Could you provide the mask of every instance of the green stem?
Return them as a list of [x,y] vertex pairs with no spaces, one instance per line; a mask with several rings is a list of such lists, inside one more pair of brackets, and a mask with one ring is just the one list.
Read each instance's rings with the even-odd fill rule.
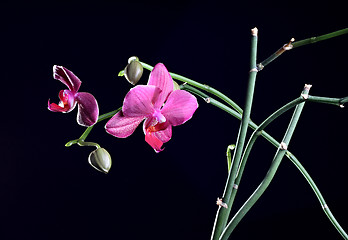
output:
[[218,240],[220,236],[227,223],[228,219],[231,209],[231,203],[230,199],[233,187],[234,187],[235,179],[238,168],[241,158],[244,146],[247,131],[249,123],[252,104],[257,73],[256,64],[257,42],[258,39],[257,34],[257,27],[252,30],[251,46],[250,67],[249,77],[244,110],[243,113],[235,150],[232,162],[233,162],[232,167],[230,170],[226,184],[222,199],[228,206],[228,208],[224,208],[220,206],[217,212],[212,233],[211,240]]
[[[94,125],[91,126],[86,128],[86,129],[82,135],[77,139],[71,140],[64,145],[67,147],[69,147],[74,144],[77,144],[81,146],[96,146],[98,149],[100,146],[98,144],[89,142],[84,142],[87,137],[90,133],[94,126]],[[97,121],[96,123],[112,117],[113,116],[123,108],[121,107],[115,110],[104,114],[99,116]]]
[[342,35],[348,33],[348,27],[344,29],[340,30],[330,33],[322,35],[317,37],[313,37],[298,41],[294,42],[293,43],[294,39],[291,39],[290,42],[286,44],[266,59],[260,63],[258,65],[258,69],[261,70],[270,63],[277,58],[283,53],[288,50],[314,43],[325,40]]
[[[243,205],[240,209],[232,219],[227,226],[219,239],[222,240],[227,240],[230,235],[234,229],[245,215],[257,201],[262,195],[268,187],[272,180],[280,164],[283,157],[287,151],[288,146],[295,129],[304,106],[304,102],[297,105],[281,144],[280,144],[271,164],[270,168],[266,175],[264,179],[258,187],[250,197]],[[308,94],[309,87],[304,89],[304,94]]]
[[[346,239],[348,239],[348,236],[337,221],[331,212],[326,203],[321,193],[313,180],[306,170],[295,156],[288,150],[286,153],[287,158],[294,164],[304,177],[309,184],[316,196],[321,205],[323,210],[331,222],[342,236]],[[242,116],[237,112],[231,108],[208,96],[208,95],[193,87],[188,85],[180,85],[181,89],[186,90],[201,98],[206,102],[221,109],[236,118],[241,120]],[[307,101],[311,101],[319,103],[329,104],[333,104],[339,106],[343,98],[326,98],[313,96],[309,95]],[[302,102],[304,98],[300,97],[287,104],[283,107],[277,111],[279,113],[273,113],[273,117],[269,117],[265,123],[267,122],[277,115],[282,113],[286,110],[291,108],[295,102]],[[281,144],[266,132],[263,129],[262,131],[258,131],[264,138],[270,142],[273,146],[277,147]],[[259,130],[265,127],[260,128],[261,125],[257,126],[254,122],[250,121],[248,126],[254,130],[259,129]],[[235,183],[239,185],[240,181],[241,174],[239,173]]]
[[266,66],[277,58],[286,51],[292,49],[292,42],[294,41],[293,37],[288,43],[284,45],[274,53],[266,59],[257,65],[258,69],[261,70]]
[[238,112],[233,109],[210,97],[208,95],[201,91],[189,85],[185,84],[179,86],[183,90],[189,91],[190,92],[197,96],[202,98],[205,102],[213,105],[219,108],[228,113],[234,117],[240,120],[241,120],[242,116],[241,113]]
[[325,40],[342,35],[347,34],[348,32],[348,28],[344,28],[346,29],[343,29],[330,33],[315,37],[308,38],[303,40],[297,41],[293,43],[293,48],[299,47],[302,46],[309,44],[312,44],[321,41]]
[[112,111],[99,116],[97,122],[97,123],[101,121],[105,120],[112,117],[117,113],[122,110],[122,107],[120,107],[117,109]]
[[[253,146],[256,141],[256,140],[262,133],[265,127],[267,126],[277,118],[281,115],[302,102],[303,102],[308,98],[308,94],[304,96],[298,97],[298,98],[290,102],[279,109],[272,114],[255,129],[249,140],[244,152],[236,178],[235,185],[236,187],[233,188],[231,196],[231,201],[234,201],[244,171],[246,163]],[[309,85],[305,85],[305,89],[308,88]],[[303,90],[303,93],[308,92],[308,91]]]
[[100,148],[100,145],[96,143],[92,142],[86,142],[82,140],[81,140],[76,143],[80,146],[92,146],[98,148]]
[[310,185],[312,189],[316,195],[319,201],[324,212],[336,229],[345,240],[348,240],[348,235],[341,226],[336,219],[329,208],[324,198],[315,183],[311,177],[302,165],[297,158],[288,151],[287,153],[287,157],[289,158],[302,174]]
[[322,103],[331,104],[336,106],[343,107],[344,102],[344,98],[331,98],[327,97],[311,96],[309,95],[308,101]]
[[[348,102],[348,97],[340,98],[336,98],[322,97],[318,96],[308,95],[308,97],[306,101],[317,103],[334,105],[337,106],[342,107],[342,104]],[[218,103],[223,105],[224,106],[225,106],[223,110],[228,106],[224,105],[203,92],[191,86],[186,84],[183,84],[179,87],[183,90],[184,90],[188,91],[201,98],[208,103],[218,102]],[[238,112],[233,110],[234,113],[232,115],[240,120],[241,120],[241,114]],[[231,108],[228,109],[232,110]]]
[[346,102],[347,104],[348,100],[348,97],[347,97],[340,99],[340,107],[343,107]]

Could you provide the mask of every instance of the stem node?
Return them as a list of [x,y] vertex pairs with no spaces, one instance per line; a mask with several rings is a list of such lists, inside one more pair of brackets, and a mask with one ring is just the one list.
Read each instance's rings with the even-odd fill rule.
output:
[[255,26],[252,30],[251,28],[251,32],[252,36],[253,36],[257,37],[258,35],[258,30]]
[[293,47],[292,43],[296,40],[293,38],[291,38],[289,42],[287,44],[283,45],[283,47],[278,50],[278,51],[274,54],[278,56],[280,55],[286,51],[291,50]]
[[323,204],[322,207],[324,210],[329,208],[327,204]]
[[264,65],[261,63],[257,64],[257,68],[259,72],[260,71],[264,68]]
[[280,145],[280,149],[283,150],[287,150],[287,144],[285,142],[281,142]]
[[222,198],[217,198],[216,204],[219,206],[223,207],[227,209],[228,207],[228,205],[222,201]]
[[306,100],[310,97],[309,96],[308,94],[301,94],[301,97]]

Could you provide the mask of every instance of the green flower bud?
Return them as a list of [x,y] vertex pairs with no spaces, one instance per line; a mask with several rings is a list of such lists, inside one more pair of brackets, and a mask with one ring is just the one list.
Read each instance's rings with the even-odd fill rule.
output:
[[110,170],[112,163],[111,157],[109,153],[103,148],[97,148],[97,149],[90,153],[88,160],[89,164],[97,170],[104,173],[108,173],[109,169]]
[[138,58],[136,57],[132,57],[127,61],[129,62],[124,71],[124,75],[128,81],[129,82],[134,85],[139,81],[143,73],[143,67]]

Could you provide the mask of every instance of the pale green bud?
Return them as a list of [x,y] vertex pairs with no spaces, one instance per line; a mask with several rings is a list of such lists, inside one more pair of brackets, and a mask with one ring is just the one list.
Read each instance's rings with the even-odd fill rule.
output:
[[97,170],[104,173],[108,173],[109,169],[110,170],[112,163],[111,157],[109,153],[103,148],[97,148],[97,149],[90,153],[88,160],[89,164]]
[[138,58],[136,57],[132,57],[127,61],[129,62],[125,69],[124,70],[124,75],[128,81],[129,82],[134,85],[139,81],[143,73],[143,67]]

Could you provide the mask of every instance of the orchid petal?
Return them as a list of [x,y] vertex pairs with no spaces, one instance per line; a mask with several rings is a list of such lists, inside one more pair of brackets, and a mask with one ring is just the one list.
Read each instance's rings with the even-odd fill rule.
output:
[[166,100],[168,96],[173,90],[174,85],[173,82],[172,78],[169,73],[165,66],[161,63],[157,63],[151,72],[148,83],[148,85],[151,85],[156,86],[162,90],[162,91],[158,97],[158,98],[154,105],[155,108],[160,108]]
[[62,112],[67,113],[71,111],[75,108],[76,104],[75,97],[71,91],[67,90],[61,90],[59,93],[59,97],[60,101],[59,104],[52,103],[51,104],[49,99],[48,101],[48,108],[50,111],[57,112]]
[[161,91],[158,87],[152,86],[138,85],[130,90],[125,97],[122,110],[124,115],[128,117],[149,117],[155,112],[154,105]]
[[183,90],[174,90],[170,95],[166,103],[162,109],[161,111],[167,120],[171,125],[176,126],[182,124],[191,118],[193,114],[198,107],[197,98],[188,92]]
[[145,118],[141,117],[125,117],[122,111],[121,111],[116,114],[106,123],[105,128],[108,133],[116,137],[123,138],[125,138],[129,136],[133,133],[140,123]]
[[94,125],[97,121],[98,120],[99,110],[97,102],[93,95],[89,93],[84,92],[80,92],[75,95],[77,103],[78,103],[78,109],[77,120],[78,124],[79,124],[83,126],[90,126]]
[[53,65],[53,75],[54,79],[61,81],[64,84],[69,88],[69,90],[75,93],[79,90],[81,83],[80,79],[72,72],[64,67],[62,66]]

